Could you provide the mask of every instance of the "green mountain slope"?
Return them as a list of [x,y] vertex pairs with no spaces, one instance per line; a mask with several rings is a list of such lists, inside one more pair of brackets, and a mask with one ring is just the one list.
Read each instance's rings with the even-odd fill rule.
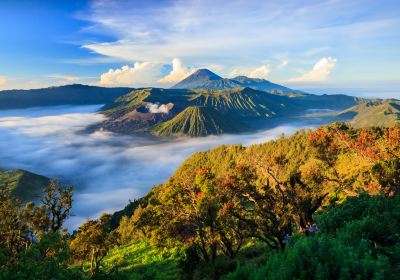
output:
[[8,90],[0,91],[0,109],[16,109],[34,107],[52,106],[61,105],[79,105],[102,104],[109,103],[132,90],[132,88],[109,88],[76,84],[71,85],[27,90]]
[[[236,132],[243,131],[244,126],[239,124],[248,123],[258,120],[291,116],[302,113],[309,109],[319,109],[342,110],[356,105],[358,101],[353,97],[342,95],[324,95],[320,96],[304,94],[286,95],[270,93],[249,88],[241,88],[215,89],[171,89],[149,88],[136,90],[118,98],[112,103],[105,106],[102,111],[109,119],[99,124],[94,125],[91,129],[105,129],[113,132],[129,134],[148,132],[149,131],[158,136],[173,136],[182,135],[195,136]],[[201,114],[207,114],[203,122],[216,119],[217,127],[212,123],[202,125],[194,131],[183,127],[181,118],[189,112],[193,113],[192,109],[175,119],[173,119],[190,106],[210,108],[214,110],[201,109]],[[194,122],[191,127],[197,126],[200,122]],[[230,120],[230,125],[226,124],[226,120]],[[219,112],[218,116],[210,116]]]
[[295,106],[290,98],[273,94],[269,94],[264,92],[255,90],[248,88],[235,88],[237,89],[213,90],[197,90],[195,95],[191,97],[190,101],[196,105],[200,106],[213,107],[218,111],[227,115],[232,118],[243,118],[247,119],[262,118],[269,118],[275,115],[283,114],[298,111],[301,109]]
[[130,244],[118,247],[117,247],[108,253],[103,262],[118,268],[119,273],[127,279],[158,279],[162,280],[173,279],[178,279],[182,273],[182,269],[179,264],[183,257],[183,253],[176,249],[170,250],[157,248],[144,239],[140,239]]
[[191,137],[204,136],[212,134],[218,135],[223,133],[236,132],[240,131],[240,125],[234,123],[230,120],[226,118],[217,111],[211,107],[190,106],[170,120],[155,126],[151,131],[156,135],[165,137],[182,136],[186,135]]
[[13,170],[0,171],[0,189],[7,188],[11,190],[12,194],[24,201],[32,200],[40,194],[45,187],[49,185],[50,179],[44,176],[32,173],[31,172],[19,169],[11,169]]
[[380,100],[371,100],[363,102],[351,108],[340,113],[338,117],[344,118],[351,119],[351,125],[357,128],[376,126],[382,126],[387,127],[392,126],[399,123],[400,119],[400,101],[392,99],[388,100]]

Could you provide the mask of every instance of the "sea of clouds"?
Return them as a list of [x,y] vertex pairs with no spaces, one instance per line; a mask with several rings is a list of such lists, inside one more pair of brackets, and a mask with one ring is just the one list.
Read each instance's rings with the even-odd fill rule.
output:
[[87,219],[97,217],[103,212],[112,212],[123,208],[129,200],[142,196],[155,184],[163,183],[188,156],[197,151],[206,150],[221,144],[239,144],[248,145],[267,141],[276,138],[283,133],[289,135],[302,128],[315,127],[327,121],[319,117],[293,119],[287,123],[250,134],[214,136],[199,138],[164,140],[133,136],[119,135],[103,131],[99,131],[89,134],[81,132],[86,126],[104,120],[104,116],[95,112],[102,106],[63,106],[0,111],[0,168],[19,168],[68,182],[74,186],[74,198],[73,215],[66,224],[70,229],[75,228]]

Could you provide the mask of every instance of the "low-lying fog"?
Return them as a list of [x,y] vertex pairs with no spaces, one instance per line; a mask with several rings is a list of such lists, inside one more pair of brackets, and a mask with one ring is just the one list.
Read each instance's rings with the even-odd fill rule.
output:
[[74,196],[73,215],[68,222],[69,229],[74,228],[89,218],[94,218],[103,212],[111,212],[121,209],[127,204],[129,199],[133,199],[144,195],[153,185],[164,182],[185,159],[194,152],[208,149],[223,144],[241,143],[245,145],[263,142],[277,137],[283,133],[289,135],[302,128],[314,127],[326,122],[328,120],[317,116],[315,112],[297,120],[292,120],[282,125],[245,135],[234,135],[212,136],[194,139],[164,140],[152,140],[141,137],[123,136],[100,131],[90,134],[80,133],[88,125],[103,120],[103,116],[95,112],[102,106],[59,106],[55,107],[0,111],[0,168],[19,168],[24,169],[53,178],[60,178],[71,183],[74,187]]

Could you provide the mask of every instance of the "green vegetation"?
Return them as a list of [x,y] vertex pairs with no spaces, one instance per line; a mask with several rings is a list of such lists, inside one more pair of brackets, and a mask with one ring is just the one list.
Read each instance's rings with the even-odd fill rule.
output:
[[352,125],[357,128],[377,126],[381,126],[388,127],[393,126],[399,123],[400,119],[400,101],[394,100],[381,100],[369,100],[361,103],[339,114],[339,116],[344,117],[350,117]]
[[[119,98],[112,104],[108,104],[103,108],[103,112],[109,119],[100,124],[95,125],[94,128],[100,128],[120,133],[134,133],[146,131],[155,131],[158,136],[168,137],[180,135],[197,136],[205,136],[211,134],[216,134],[246,131],[254,120],[263,120],[282,117],[304,113],[307,109],[320,108],[335,109],[333,110],[348,108],[355,105],[358,101],[352,97],[339,95],[331,96],[321,96],[294,94],[274,94],[249,88],[237,87],[236,88],[216,89],[164,89],[150,88],[133,91]],[[189,107],[205,107],[203,115],[214,115],[210,118],[205,118],[203,127],[209,128],[214,127],[213,129],[202,129],[193,133],[192,129],[183,128],[182,117],[193,114]],[[150,112],[148,105],[154,104],[158,106],[165,106],[169,109],[161,112]],[[219,120],[217,126],[212,123],[216,119],[225,120],[223,125]],[[228,126],[227,119],[231,120]],[[161,129],[163,133],[157,133]]]
[[400,256],[399,228],[400,214],[400,197],[371,196],[363,194],[358,197],[351,197],[341,204],[328,209],[316,216],[316,220],[319,230],[311,236],[298,236],[289,241],[289,245],[283,252],[272,255],[264,264],[239,266],[236,270],[228,275],[225,279],[239,279],[243,280],[250,279],[329,279],[398,279]]
[[7,189],[12,192],[13,195],[24,201],[28,201],[40,196],[42,192],[43,187],[49,185],[50,179],[46,177],[23,170],[17,169],[12,170],[0,171],[0,189]]
[[72,201],[71,189],[52,182],[46,190],[40,206],[28,203],[25,207],[4,188],[0,193],[0,279],[246,279],[395,279],[400,271],[400,171],[400,127],[356,129],[341,122],[315,130],[301,131],[290,137],[282,137],[274,141],[247,147],[239,146],[223,146],[210,151],[195,154],[186,161],[166,183],[154,187],[145,197],[132,202],[123,210],[113,215],[104,214],[96,220],[89,220],[70,236],[63,228],[62,223],[68,217]]
[[37,206],[32,202],[23,205],[20,200],[11,195],[10,190],[6,189],[0,189],[0,279],[74,279],[73,272],[68,269],[69,248],[62,224],[69,215],[72,204],[72,189],[61,185],[55,181],[51,181],[49,186],[45,189],[41,205]]
[[222,116],[222,115],[212,108],[208,107],[190,106],[176,116],[172,119],[156,126],[151,130],[155,135],[164,137],[181,136],[187,135],[192,137],[203,136],[214,134],[231,133],[239,131],[239,125],[235,124],[230,120]]
[[0,109],[19,109],[33,107],[53,106],[62,105],[86,105],[95,104],[93,105],[110,103],[117,98],[131,91],[133,88],[110,88],[75,84],[62,86],[27,90],[6,90],[0,91]]
[[163,280],[172,279],[179,279],[180,275],[182,275],[182,269],[179,265],[183,255],[178,249],[171,250],[165,249],[159,249],[144,239],[138,239],[127,245],[123,245],[110,251],[104,261],[105,266],[113,269],[118,268],[119,273],[127,279],[158,279]]

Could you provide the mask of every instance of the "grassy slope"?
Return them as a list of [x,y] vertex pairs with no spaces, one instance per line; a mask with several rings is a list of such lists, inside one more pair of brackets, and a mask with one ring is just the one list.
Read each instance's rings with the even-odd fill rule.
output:
[[239,131],[240,126],[227,119],[211,107],[206,107],[190,106],[169,121],[162,123],[154,127],[152,131],[155,135],[166,137],[187,135],[193,137],[200,136],[204,136],[212,134],[221,134],[225,132],[235,132]]
[[24,170],[16,169],[12,169],[14,170],[0,171],[0,188],[9,188],[15,196],[19,198],[24,201],[28,201],[33,199],[40,194],[43,189],[49,184],[49,178],[36,174]]
[[[199,136],[243,131],[244,126],[239,125],[257,119],[268,119],[274,117],[283,117],[300,113],[308,109],[324,109],[341,110],[355,105],[358,101],[353,97],[341,95],[333,96],[318,96],[314,95],[292,96],[273,94],[248,88],[234,88],[221,90],[215,89],[169,89],[148,88],[133,91],[119,98],[113,103],[103,108],[103,113],[110,117],[103,128],[122,133],[132,133],[132,126],[129,122],[132,117],[128,113],[137,110],[142,111],[147,102],[163,104],[173,103],[173,107],[168,114],[148,126],[144,126],[145,130],[152,129],[158,136],[175,136],[179,135]],[[212,123],[207,123],[201,128],[193,130],[181,128],[182,114],[175,120],[171,120],[183,111],[192,106],[207,107],[216,111],[222,115],[225,120],[230,118],[231,124],[218,125],[220,129],[207,129],[216,125]],[[140,127],[142,120],[138,120],[133,124]],[[204,120],[220,119],[217,115]],[[210,115],[215,113],[204,112],[204,114]],[[190,111],[190,116],[197,115]],[[125,115],[130,117],[120,119]],[[195,121],[196,125],[202,122]]]
[[178,266],[181,255],[178,251],[170,250],[172,251],[165,250],[161,251],[148,243],[144,240],[138,240],[130,244],[115,248],[110,252],[104,260],[104,264],[107,264],[107,267],[117,267],[119,272],[126,276],[129,279],[161,279],[165,280],[172,279],[179,279],[178,275],[182,273]]
[[392,126],[399,122],[400,118],[400,102],[393,100],[373,100],[368,102],[357,105],[341,113],[339,116],[346,117],[352,117],[351,123],[354,127],[358,128],[376,126],[382,126],[387,127]]
[[[114,248],[104,259],[103,264],[110,269],[118,268],[118,274],[122,275],[131,280],[152,279],[156,280],[181,279],[185,279],[180,264],[184,257],[184,255],[176,249],[158,249],[150,244],[144,239],[134,241],[130,244]],[[218,256],[214,265],[204,265],[197,269],[194,273],[196,279],[212,279],[213,277],[220,276],[235,269],[238,263],[242,265],[260,265],[266,262],[270,252],[262,243],[251,241],[242,248],[235,260],[223,255]]]
[[190,100],[193,104],[201,106],[212,107],[218,111],[227,115],[232,118],[254,119],[255,118],[269,118],[276,115],[281,115],[294,112],[298,110],[298,108],[292,104],[292,99],[285,96],[280,96],[250,89],[248,88],[238,88],[240,89],[222,90],[196,91],[196,94]]

